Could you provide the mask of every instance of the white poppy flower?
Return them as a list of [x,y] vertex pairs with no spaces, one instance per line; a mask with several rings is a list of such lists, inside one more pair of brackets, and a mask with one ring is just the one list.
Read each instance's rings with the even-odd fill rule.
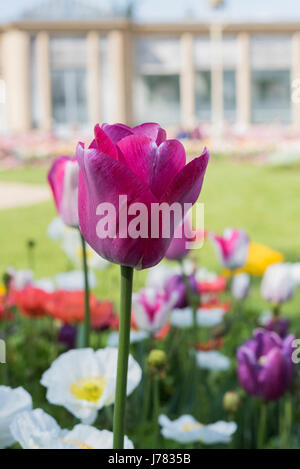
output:
[[36,280],[33,282],[33,286],[39,289],[43,290],[48,293],[51,293],[55,291],[55,286],[53,280],[50,278],[41,278],[43,279]]
[[32,399],[30,395],[23,387],[19,387],[14,389],[6,386],[0,386],[0,448],[10,447],[15,441],[15,440],[10,430],[10,425],[16,415],[20,412],[32,408]]
[[230,368],[231,364],[230,359],[221,353],[215,350],[210,351],[202,351],[196,352],[196,359],[197,363],[200,368],[218,371],[224,371]]
[[[82,248],[80,236],[79,232],[76,228],[71,228],[64,224],[60,218],[55,218],[50,224],[47,231],[50,238],[56,241],[60,241],[62,249],[75,266],[81,268],[82,262]],[[87,251],[87,259],[88,265],[90,269],[101,270],[106,268],[110,263],[97,254],[91,247],[87,245],[86,247]]]
[[237,424],[234,422],[219,421],[213,424],[205,425],[200,423],[190,415],[184,415],[172,422],[166,415],[160,415],[159,419],[159,423],[161,426],[161,432],[164,437],[184,444],[191,443],[199,441],[208,444],[229,443],[232,435],[237,430]]
[[[97,416],[98,410],[113,403],[115,395],[117,361],[118,349],[109,347],[95,351],[89,348],[68,351],[57,358],[43,375],[40,383],[47,388],[47,398],[50,403],[63,406],[76,417],[85,423],[90,424],[94,422]],[[130,354],[128,365],[127,396],[137,387],[141,379],[141,368]]]
[[201,267],[196,270],[195,275],[197,282],[211,282],[215,280],[218,276],[215,272],[211,272],[206,269],[207,268]]
[[[106,430],[101,431],[88,425],[78,424],[70,431],[61,429],[55,420],[41,409],[36,409],[32,411],[25,411],[18,414],[14,419],[11,425],[11,432],[16,440],[23,449],[113,449],[113,433]],[[133,449],[133,444],[125,435],[124,444],[125,449]]]
[[[223,317],[225,312],[223,308],[199,308],[197,311],[197,325],[204,327],[213,327],[219,324],[223,321]],[[181,309],[174,309],[171,314],[170,323],[171,321],[172,326],[183,329],[193,327],[193,312],[192,308],[188,307]]]
[[[144,331],[136,330],[138,331],[132,330],[130,332],[130,342],[131,344],[140,342],[148,338],[150,334]],[[107,345],[111,347],[118,347],[119,339],[119,333],[117,332],[113,332],[109,335]]]
[[[66,290],[70,291],[75,290],[84,290],[84,275],[82,270],[72,270],[74,271],[65,272],[57,274],[55,278],[58,289]],[[89,271],[88,275],[90,288],[93,289],[97,286],[97,280],[95,275],[93,271]]]

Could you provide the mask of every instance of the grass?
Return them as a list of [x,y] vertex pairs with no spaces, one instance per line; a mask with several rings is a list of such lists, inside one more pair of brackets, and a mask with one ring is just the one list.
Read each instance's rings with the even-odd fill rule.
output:
[[[254,241],[263,243],[282,252],[289,261],[300,261],[300,228],[299,205],[300,188],[299,181],[299,168],[256,166],[248,164],[239,164],[218,159],[210,162],[200,199],[205,205],[205,227],[220,232],[227,226],[242,227],[246,229]],[[37,278],[54,275],[71,267],[65,255],[60,249],[57,243],[47,237],[46,230],[49,223],[56,215],[53,203],[49,202],[29,207],[12,209],[0,211],[1,240],[0,247],[0,272],[11,266],[18,268],[28,268],[28,260],[26,242],[30,239],[37,241],[35,269]],[[46,175],[46,168],[27,168],[0,172],[0,181],[44,183]],[[117,266],[110,266],[104,274],[99,273],[99,285],[96,292],[103,298],[111,298],[118,302],[119,274]],[[200,263],[212,269],[218,270],[219,266],[211,246],[207,241],[197,255]],[[134,289],[143,287],[146,272],[136,272]],[[265,306],[256,293],[253,297],[261,307]],[[290,311],[295,308],[295,300],[286,307]]]
[[46,182],[47,168],[43,167],[44,166],[38,167],[25,166],[17,169],[12,169],[8,170],[0,171],[0,181],[9,182],[17,182],[37,184],[41,184]]

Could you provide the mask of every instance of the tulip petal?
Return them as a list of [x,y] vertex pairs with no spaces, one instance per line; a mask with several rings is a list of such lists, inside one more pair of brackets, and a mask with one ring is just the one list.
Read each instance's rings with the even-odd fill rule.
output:
[[175,202],[178,202],[182,204],[187,203],[194,204],[198,198],[201,190],[206,169],[209,159],[209,153],[206,147],[201,156],[193,160],[182,169],[175,177],[169,185],[166,191],[160,200],[160,202],[168,202],[170,205]]
[[99,125],[100,124],[97,124],[94,129],[96,145],[97,145],[97,149],[101,152],[106,154],[116,159],[118,159],[118,153],[117,148],[113,142],[107,134],[103,131]]
[[154,195],[159,199],[162,195],[166,186],[168,186],[179,172],[185,167],[185,151],[183,145],[179,142],[175,140],[168,140],[164,142],[158,147],[154,141],[148,137],[138,135],[126,137],[118,143],[118,147],[123,155],[126,165],[142,180],[148,185]]
[[257,378],[258,368],[255,359],[254,355],[251,350],[244,346],[243,346],[238,349],[237,355],[238,361],[238,379],[240,384],[249,394],[253,395],[257,395],[258,391],[258,385]]
[[177,140],[167,140],[159,146],[155,156],[150,183],[150,188],[159,200],[160,199],[168,186],[179,172],[185,167],[186,161],[186,156],[184,146]]
[[131,128],[123,124],[118,123],[118,124],[111,125],[104,123],[102,126],[103,131],[107,134],[112,141],[112,142],[116,144],[118,142],[122,139],[130,135],[133,135],[133,132]]
[[96,215],[97,205],[109,202],[116,208],[117,222],[117,231],[119,223],[119,195],[127,195],[129,205],[136,202],[143,203],[148,209],[148,226],[150,230],[151,203],[157,203],[157,200],[141,180],[125,165],[109,156],[91,149],[86,150],[79,144],[76,151],[81,172],[79,180],[79,218],[80,228],[84,237],[90,246],[103,257],[109,261],[124,265],[140,268],[146,268],[154,265],[162,259],[169,244],[170,239],[161,239],[141,238],[133,239],[128,236],[124,239],[119,237],[102,239],[97,236],[96,227],[100,218]]
[[267,400],[275,400],[282,396],[287,389],[292,379],[293,364],[290,359],[288,360],[284,353],[279,348],[275,348],[266,356],[266,361],[260,371],[258,381],[259,379],[259,392],[261,397]]
[[137,126],[132,129],[132,132],[136,135],[140,135],[148,137],[156,141],[157,145],[159,145],[164,141],[166,140],[166,131],[160,127],[160,125],[156,123],[144,123],[142,124]]

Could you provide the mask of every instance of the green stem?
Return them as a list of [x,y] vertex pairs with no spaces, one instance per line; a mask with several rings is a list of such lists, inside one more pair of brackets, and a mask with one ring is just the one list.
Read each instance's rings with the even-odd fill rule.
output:
[[149,369],[147,369],[145,375],[144,380],[145,378],[145,395],[143,403],[142,418],[142,425],[146,424],[148,418],[150,406],[151,398],[151,378],[150,374]]
[[84,330],[84,339],[83,341],[84,347],[89,347],[90,331],[90,292],[89,287],[88,270],[87,259],[86,244],[84,239],[81,233],[80,234],[82,246],[83,262],[84,283],[85,289],[84,293],[85,305]]
[[289,449],[290,447],[291,428],[292,426],[292,402],[290,397],[288,395],[285,400],[284,404],[283,419],[284,423],[282,433],[282,440],[283,448],[285,449]]
[[118,351],[117,376],[114,413],[113,430],[114,434],[113,443],[113,449],[123,449],[124,441],[124,426],[125,414],[126,392],[127,381],[128,361],[130,341],[131,312],[132,292],[133,268],[125,266],[121,266],[121,287],[120,310],[119,340]]
[[262,402],[260,408],[260,416],[258,434],[258,449],[263,449],[265,442],[266,437],[267,417],[267,404],[266,402]]
[[153,439],[154,444],[153,449],[158,449],[159,445],[158,441],[159,439],[159,425],[158,421],[159,417],[159,377],[157,373],[157,371],[153,377],[153,412],[154,430],[155,428],[154,435],[154,441]]

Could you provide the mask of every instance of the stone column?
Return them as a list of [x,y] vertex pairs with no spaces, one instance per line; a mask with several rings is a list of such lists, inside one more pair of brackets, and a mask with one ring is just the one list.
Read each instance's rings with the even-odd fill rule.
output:
[[250,39],[248,33],[240,33],[237,38],[238,53],[237,58],[236,84],[237,88],[237,122],[240,127],[247,128],[251,122],[251,75],[250,52]]
[[1,49],[3,78],[5,82],[6,90],[7,120],[7,126],[9,131],[16,132],[24,132],[29,130],[31,126],[30,99],[30,39],[27,33],[16,29],[12,29],[2,33]]
[[125,123],[130,125],[132,122],[132,52],[132,43],[129,31],[115,30],[108,34],[109,48],[108,55],[110,59],[110,77],[112,89],[113,106],[112,119],[113,122],[118,122]]
[[87,36],[87,90],[88,112],[89,119],[90,125],[94,125],[101,121],[101,102],[100,85],[101,87],[100,78],[100,65],[99,34],[95,31],[90,31]]
[[49,44],[49,36],[47,32],[39,32],[36,37],[36,68],[37,90],[36,88],[38,107],[38,126],[41,130],[48,131],[51,129],[52,117],[52,108],[51,85],[50,57]]
[[195,75],[194,64],[193,41],[193,35],[190,33],[184,33],[181,37],[181,59],[180,82],[180,91],[181,113],[181,125],[186,129],[192,129],[195,125]]
[[223,132],[224,110],[223,83],[223,71],[222,48],[222,41],[223,33],[221,24],[213,24],[210,29],[211,45],[211,110],[212,132],[215,137],[221,137]]
[[300,32],[296,32],[293,36],[292,41],[292,65],[291,74],[292,94],[291,98],[292,102],[292,122],[294,130],[299,132],[300,128]]

